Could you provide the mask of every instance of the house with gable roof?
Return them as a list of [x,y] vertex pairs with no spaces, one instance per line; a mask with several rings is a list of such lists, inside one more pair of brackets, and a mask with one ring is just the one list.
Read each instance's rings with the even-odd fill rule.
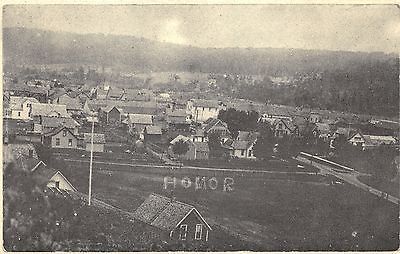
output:
[[166,111],[166,121],[168,125],[169,128],[175,130],[189,130],[190,124],[191,122],[190,117],[184,109],[173,109],[167,108]]
[[160,143],[161,141],[162,133],[162,129],[158,126],[151,126],[149,125],[144,128],[143,134],[144,140],[145,142]]
[[174,198],[170,198],[153,193],[134,211],[134,217],[140,221],[159,229],[167,235],[171,240],[191,242],[208,242],[210,238],[211,228],[204,218],[194,206],[178,201]]
[[231,156],[239,158],[248,159],[255,159],[253,148],[258,138],[259,134],[258,132],[239,131],[237,138],[231,144],[232,149],[230,149],[231,151]]
[[52,148],[60,148],[75,149],[77,148],[78,138],[72,131],[64,126],[61,126],[57,128],[48,133],[43,134],[42,137],[42,144],[47,147]]
[[123,124],[127,125],[128,129],[129,132],[133,134],[139,134],[143,135],[144,127],[153,125],[153,115],[143,114],[129,114],[127,118],[122,122]]
[[[168,148],[168,154],[173,157],[176,158],[183,160],[208,160],[209,158],[209,148],[208,143],[207,141],[197,142],[199,141],[194,141],[193,137],[188,137],[181,135],[176,136],[171,142],[170,140],[170,145]],[[173,146],[177,141],[182,141],[188,145],[188,151],[184,154],[180,155],[176,154],[174,154],[173,150]]]
[[107,124],[118,124],[121,122],[122,116],[122,110],[116,106],[114,105],[107,105],[109,106],[102,107],[99,112],[99,120]]
[[203,125],[203,129],[205,134],[208,135],[211,133],[216,133],[220,135],[221,139],[231,138],[231,134],[226,123],[221,120],[217,118],[209,118],[209,119],[205,121]]
[[299,135],[299,131],[296,125],[291,120],[284,118],[267,118],[262,122],[266,122],[269,123],[274,133],[275,138],[276,137],[281,137],[293,135]]
[[397,144],[398,144],[398,140],[394,137],[390,136],[368,135],[364,134],[359,131],[355,133],[348,139],[349,143],[355,146],[358,146],[362,148],[362,150],[372,149],[381,145],[389,145],[393,146]]
[[76,192],[77,190],[74,186],[64,175],[60,170],[56,170],[48,167],[41,167],[43,168],[33,170],[31,171],[34,181],[36,181],[39,185],[40,186],[47,188],[54,188],[58,190],[60,190],[71,191]]
[[[39,102],[36,98],[30,97],[26,97],[10,96],[8,102],[8,113],[6,114],[6,118],[22,120],[31,120],[31,109],[32,103],[39,103]],[[4,107],[7,108],[7,106]]]
[[83,106],[80,99],[77,97],[71,97],[71,95],[66,92],[65,92],[61,94],[56,96],[55,95],[51,102],[53,104],[54,104],[66,105],[67,112],[71,114],[72,115],[77,115],[83,112]]
[[78,135],[78,128],[80,124],[72,118],[58,117],[51,117],[43,116],[38,122],[34,123],[34,132],[36,133],[40,133],[42,134],[51,132],[53,130],[62,126],[67,128],[71,130],[74,134],[74,135]]

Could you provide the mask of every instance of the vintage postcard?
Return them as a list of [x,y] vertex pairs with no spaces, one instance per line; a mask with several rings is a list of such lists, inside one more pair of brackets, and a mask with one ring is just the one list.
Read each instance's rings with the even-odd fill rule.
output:
[[399,149],[399,66],[400,14],[398,5],[250,4],[20,4],[2,5],[3,181],[3,247],[5,251],[96,251],[107,252],[194,251],[395,251],[399,249],[400,162]]

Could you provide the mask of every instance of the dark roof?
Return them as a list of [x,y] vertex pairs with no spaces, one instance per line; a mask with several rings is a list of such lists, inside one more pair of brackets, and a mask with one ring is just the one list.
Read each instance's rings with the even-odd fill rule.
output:
[[44,116],[43,118],[42,116],[42,125],[43,127],[56,128],[62,126],[66,127],[67,128],[74,128],[79,126],[79,123],[74,120],[73,118],[55,117],[48,117]]
[[212,118],[208,118],[204,123],[205,125],[203,129],[207,133],[215,127],[218,126],[220,126],[224,128],[229,132],[228,128],[226,123],[219,119]]
[[246,149],[250,147],[257,139],[259,135],[259,133],[257,132],[239,131],[237,138],[232,144],[232,147],[236,149]]
[[249,142],[247,141],[242,141],[234,140],[232,144],[232,147],[237,150],[243,150],[247,149],[247,148],[249,144]]
[[53,136],[64,130],[68,131],[69,132],[76,138],[76,137],[72,131],[71,133],[71,130],[66,127],[62,126],[59,127],[54,129],[47,133],[43,134],[44,137],[48,137]]
[[112,87],[108,92],[108,98],[112,98],[121,99],[124,93],[124,90],[120,88]]
[[39,170],[37,170],[33,171],[33,177],[36,182],[40,185],[46,185],[51,178],[55,175],[57,171],[55,169],[47,167],[44,167]]
[[63,95],[67,93],[64,88],[60,88],[58,89],[53,89],[49,91],[49,99],[53,100],[58,98]]
[[[105,135],[103,134],[97,133],[93,133],[93,142],[97,144],[104,144],[105,142]],[[83,133],[84,141],[87,143],[91,143],[91,133]]]
[[211,228],[205,221],[196,209],[192,206],[188,204],[174,200],[173,199],[156,194],[153,193],[142,203],[134,213],[134,217],[146,223],[162,230],[169,231],[175,229],[184,218],[194,211],[198,217],[202,220],[207,227],[211,230]]

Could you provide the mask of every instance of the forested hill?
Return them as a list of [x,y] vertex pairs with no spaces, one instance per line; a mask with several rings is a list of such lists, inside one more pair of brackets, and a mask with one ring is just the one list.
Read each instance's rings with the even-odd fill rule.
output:
[[62,63],[95,64],[109,66],[116,66],[120,65],[127,66],[137,71],[196,71],[205,72],[274,75],[292,75],[296,72],[323,71],[329,69],[346,69],[350,66],[378,61],[385,61],[396,56],[379,53],[362,53],[290,49],[254,48],[229,48],[223,49],[199,48],[158,42],[132,36],[107,35],[99,34],[89,34],[85,35],[61,32],[56,32],[22,28],[3,28],[3,35],[4,59],[15,63],[38,64],[55,64]]
[[[399,57],[395,54],[310,50],[259,48],[233,48],[217,49],[192,47],[158,42],[131,36],[92,34],[85,35],[20,28],[3,28],[3,56],[6,63],[25,65],[34,64],[64,64],[93,65],[118,68],[122,70],[142,72],[153,71],[179,72],[184,71],[188,72],[258,74],[267,77],[262,81],[251,84],[230,80],[223,80],[217,85],[222,94],[265,102],[269,101],[273,103],[318,108],[391,116],[399,116]],[[287,76],[293,78],[290,86],[274,86],[267,76]]]

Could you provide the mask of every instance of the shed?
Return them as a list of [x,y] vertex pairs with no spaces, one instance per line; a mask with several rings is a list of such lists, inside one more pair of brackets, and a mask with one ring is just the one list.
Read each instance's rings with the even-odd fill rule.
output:
[[[105,139],[105,135],[103,134],[97,133],[93,133],[93,152],[104,152]],[[87,151],[91,151],[91,133],[83,133],[84,144],[86,152]]]

